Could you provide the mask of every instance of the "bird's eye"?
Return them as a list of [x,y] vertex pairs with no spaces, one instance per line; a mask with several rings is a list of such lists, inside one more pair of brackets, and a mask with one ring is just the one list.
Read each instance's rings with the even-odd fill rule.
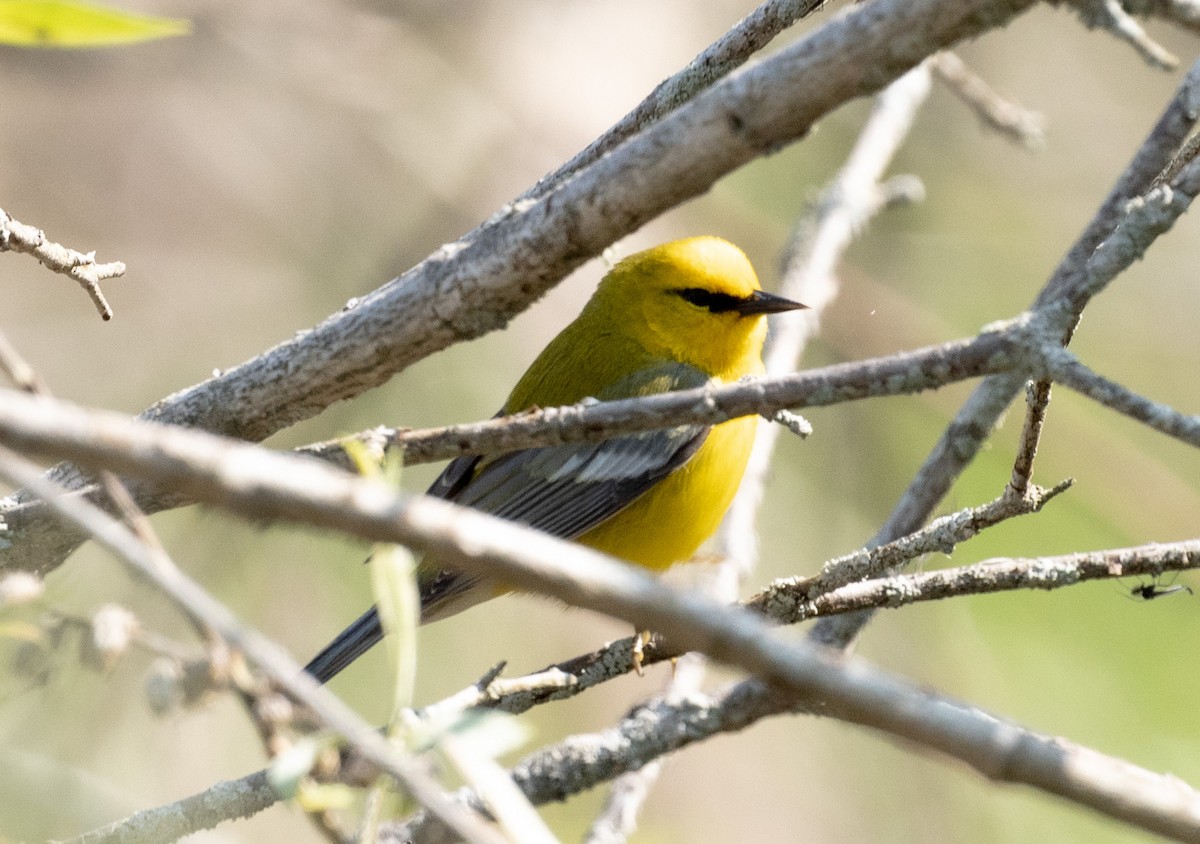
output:
[[715,314],[724,313],[734,311],[744,304],[744,300],[733,295],[699,288],[684,288],[672,291],[688,302],[696,306],[704,308]]

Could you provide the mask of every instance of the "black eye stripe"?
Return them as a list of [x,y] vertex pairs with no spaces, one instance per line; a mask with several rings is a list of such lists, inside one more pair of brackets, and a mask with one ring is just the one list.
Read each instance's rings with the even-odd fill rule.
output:
[[684,288],[672,291],[691,304],[705,308],[715,314],[724,313],[738,310],[745,303],[744,299],[730,294],[717,292],[700,288]]

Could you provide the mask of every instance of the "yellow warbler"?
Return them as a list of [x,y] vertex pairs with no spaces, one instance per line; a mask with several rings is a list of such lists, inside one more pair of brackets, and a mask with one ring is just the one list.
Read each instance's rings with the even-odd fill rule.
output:
[[[731,381],[763,372],[761,353],[767,329],[765,315],[806,307],[762,290],[750,262],[737,247],[717,237],[703,236],[668,243],[631,256],[612,267],[578,318],[549,343],[514,388],[500,414],[578,403],[586,398],[616,400]],[[755,437],[757,417],[744,417],[713,426],[687,425],[590,443],[540,447],[492,457],[464,457],[452,461],[428,493],[569,539],[657,572],[690,557],[715,530],[737,490]],[[443,618],[504,591],[479,576],[444,571],[424,562],[419,572],[422,623]],[[378,615],[372,608],[309,663],[306,670],[321,681],[329,679],[383,637]]]

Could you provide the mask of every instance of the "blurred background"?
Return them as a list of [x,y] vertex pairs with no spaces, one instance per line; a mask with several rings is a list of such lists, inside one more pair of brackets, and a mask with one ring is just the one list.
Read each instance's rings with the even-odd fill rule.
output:
[[[129,264],[128,275],[105,285],[117,317],[103,324],[77,286],[20,255],[2,255],[5,301],[0,327],[62,398],[131,413],[291,336],[460,236],[582,147],[754,6],[743,2],[331,0],[237,4],[128,0],[123,8],[192,19],[193,35],[119,50],[47,52],[0,48],[6,95],[0,130],[0,207],[66,245]],[[1183,59],[1183,71],[1155,72],[1106,34],[1086,30],[1068,12],[1042,7],[960,52],[996,88],[1048,117],[1048,146],[1033,154],[990,134],[944,89],[936,87],[894,169],[923,179],[928,200],[877,219],[852,249],[842,270],[843,289],[805,366],[879,355],[972,334],[1028,305],[1146,133],[1197,52],[1197,39],[1153,23],[1150,30]],[[1200,596],[1134,602],[1130,581],[928,604],[876,617],[858,652],[897,672],[1016,720],[1200,785],[1199,678],[1187,657],[1200,632]],[[832,721],[782,717],[673,757],[642,818],[638,842],[793,841],[802,827],[811,841],[1126,842],[1139,834],[1025,789],[995,788],[969,772]],[[5,672],[0,690],[0,840],[33,840],[75,833],[261,768],[265,756],[239,705],[225,698],[159,719],[148,713],[143,690],[148,660],[136,652],[105,675],[84,668],[66,647],[41,685]],[[1200,454],[1060,390],[1053,401],[1035,479],[1047,486],[1071,475],[1078,485],[1046,509],[961,546],[954,565],[998,555],[1037,555],[1191,538],[1200,534]],[[780,576],[814,573],[825,559],[856,549],[877,530],[969,387],[931,395],[865,402],[812,411],[813,437],[782,440],[762,526],[763,563],[746,592]],[[194,507],[154,518],[176,561],[253,624],[305,660],[371,601],[363,546],[306,531],[253,526]],[[577,312],[604,270],[592,261],[503,331],[444,352],[271,441],[280,449],[381,424],[419,426],[488,418],[542,345]],[[1089,308],[1073,347],[1098,371],[1187,412],[1200,412],[1195,373],[1200,354],[1197,220],[1192,215]],[[750,165],[618,244],[621,255],[678,236],[712,232],[742,244],[769,286],[795,217],[844,160],[870,105],[859,101],[830,116],[809,139]],[[508,597],[422,631],[418,703],[461,689],[502,658],[514,673],[536,669],[628,633],[622,626],[528,598]],[[44,605],[86,615],[108,601],[133,607],[145,627],[188,640],[177,611],[89,546],[51,577]],[[660,667],[522,717],[538,746],[573,733],[606,728],[668,678]],[[1017,410],[951,494],[943,510],[987,502],[1005,485],[1022,415]],[[193,839],[206,842],[321,841],[296,807],[284,805]],[[385,719],[390,695],[382,653],[351,668],[333,686],[373,722]],[[605,795],[602,788],[544,811],[564,840],[578,840]],[[409,469],[405,487],[422,491],[439,467]],[[821,23],[841,5],[833,3],[800,29]]]

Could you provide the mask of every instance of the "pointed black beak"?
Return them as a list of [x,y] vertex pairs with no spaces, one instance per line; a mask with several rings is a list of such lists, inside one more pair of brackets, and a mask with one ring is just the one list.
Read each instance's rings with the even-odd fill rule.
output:
[[740,314],[744,316],[760,314],[769,314],[801,309],[806,309],[808,306],[777,295],[760,290],[755,292],[748,298],[739,302],[735,309]]

